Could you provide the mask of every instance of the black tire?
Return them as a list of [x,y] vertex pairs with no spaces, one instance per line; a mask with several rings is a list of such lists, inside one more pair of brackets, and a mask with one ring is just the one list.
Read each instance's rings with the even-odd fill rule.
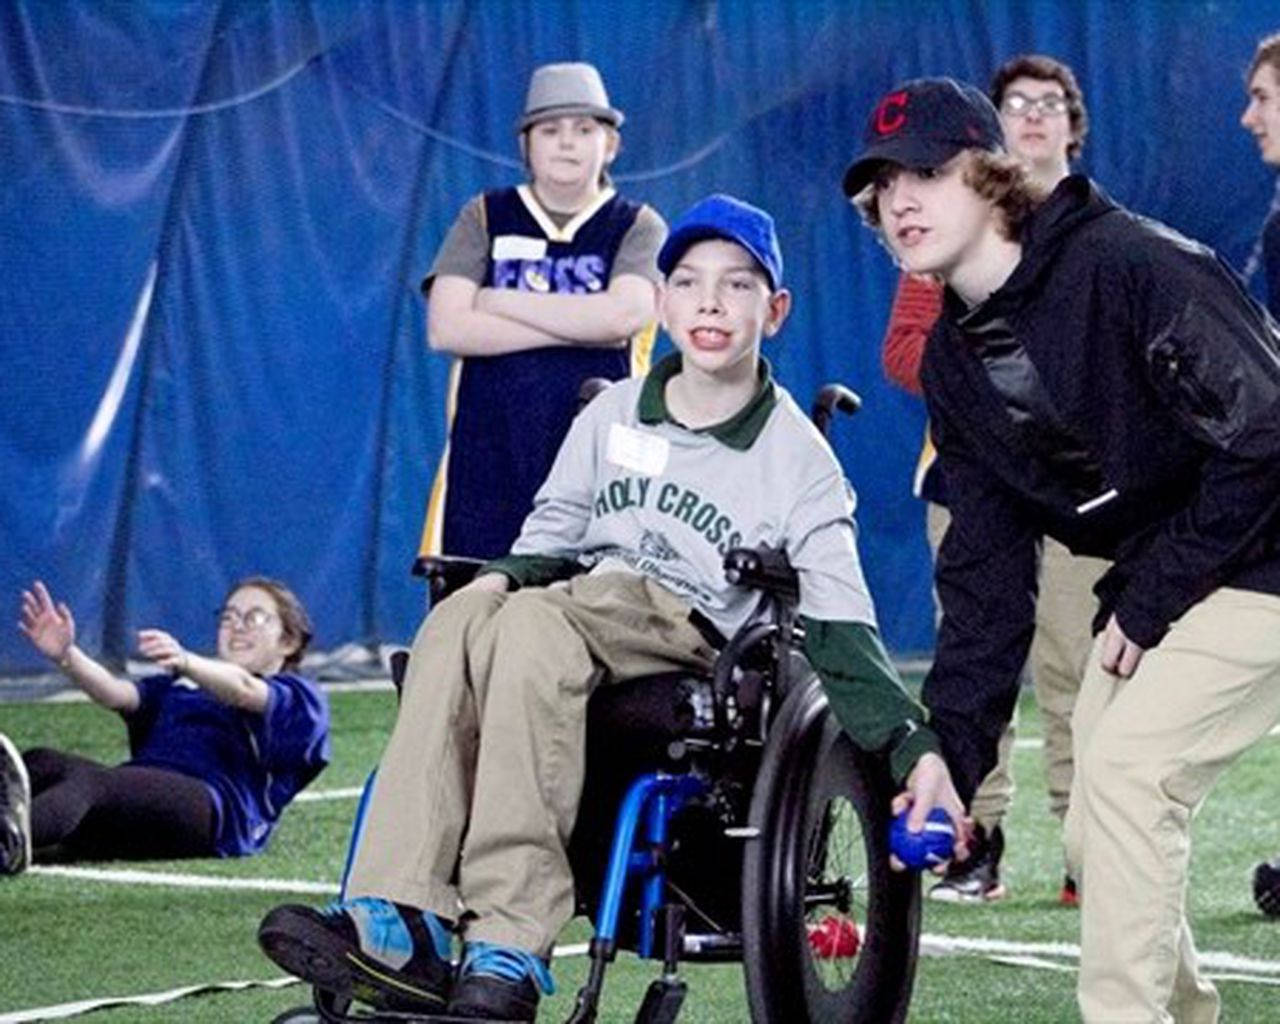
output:
[[[772,722],[748,820],[759,836],[747,843],[743,880],[744,967],[751,1015],[756,1024],[809,1021],[825,1024],[882,1024],[904,1020],[910,1000],[918,951],[921,899],[918,875],[891,871],[888,864],[888,823],[892,783],[884,766],[855,748],[835,722],[816,676],[793,688]],[[837,928],[855,926],[859,948],[823,955],[811,946],[808,930],[831,917]]]

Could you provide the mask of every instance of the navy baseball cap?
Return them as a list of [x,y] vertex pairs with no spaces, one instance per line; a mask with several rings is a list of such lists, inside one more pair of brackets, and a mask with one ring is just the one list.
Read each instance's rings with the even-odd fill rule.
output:
[[676,220],[669,235],[657,256],[657,266],[664,276],[668,276],[686,250],[696,242],[720,237],[736,243],[749,251],[764,271],[773,292],[781,287],[783,263],[772,216],[763,210],[727,194],[715,193],[697,202]]
[[1005,140],[997,112],[988,97],[977,89],[949,78],[923,78],[906,82],[885,95],[874,108],[863,133],[862,150],[846,170],[843,180],[843,193],[852,198],[871,183],[881,163],[890,162],[914,169],[939,167],[966,148],[1004,151]]

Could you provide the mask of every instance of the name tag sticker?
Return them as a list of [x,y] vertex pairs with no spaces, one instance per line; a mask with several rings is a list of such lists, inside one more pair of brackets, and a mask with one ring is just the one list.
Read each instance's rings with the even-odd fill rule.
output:
[[540,260],[547,254],[547,239],[525,236],[511,235],[503,235],[493,238],[491,255],[494,260]]
[[611,425],[607,441],[606,458],[608,462],[627,470],[649,476],[660,476],[666,468],[669,456],[669,443],[665,438],[616,423]]

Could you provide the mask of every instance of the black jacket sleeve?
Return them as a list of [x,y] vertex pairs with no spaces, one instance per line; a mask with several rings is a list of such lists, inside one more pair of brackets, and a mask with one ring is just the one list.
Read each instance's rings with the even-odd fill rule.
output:
[[936,561],[936,584],[942,615],[933,665],[921,694],[961,798],[967,806],[981,781],[997,761],[997,743],[1013,713],[1020,675],[1034,630],[1039,535],[1029,523],[1019,501],[965,449],[965,443],[931,404],[931,414],[951,520]]
[[1191,501],[1168,517],[1132,564],[1126,585],[1116,601],[1115,614],[1127,637],[1146,649],[1155,646],[1175,619],[1253,559],[1264,554],[1280,520],[1280,364],[1275,323],[1244,292],[1237,279],[1209,251],[1189,244],[1166,244],[1157,258],[1134,259],[1125,283],[1151,384],[1179,427],[1205,452],[1197,488]]

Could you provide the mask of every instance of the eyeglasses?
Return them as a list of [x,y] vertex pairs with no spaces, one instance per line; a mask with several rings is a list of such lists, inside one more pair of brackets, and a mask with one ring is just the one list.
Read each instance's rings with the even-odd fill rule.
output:
[[242,612],[234,608],[225,608],[217,613],[217,621],[219,628],[232,629],[239,627],[249,631],[257,631],[262,629],[277,616],[268,610],[256,606]]
[[1034,99],[1020,92],[1014,91],[1006,94],[1002,99],[1001,111],[1011,116],[1024,117],[1033,109],[1042,117],[1063,115],[1068,109],[1068,102],[1064,96],[1056,94],[1048,94]]

